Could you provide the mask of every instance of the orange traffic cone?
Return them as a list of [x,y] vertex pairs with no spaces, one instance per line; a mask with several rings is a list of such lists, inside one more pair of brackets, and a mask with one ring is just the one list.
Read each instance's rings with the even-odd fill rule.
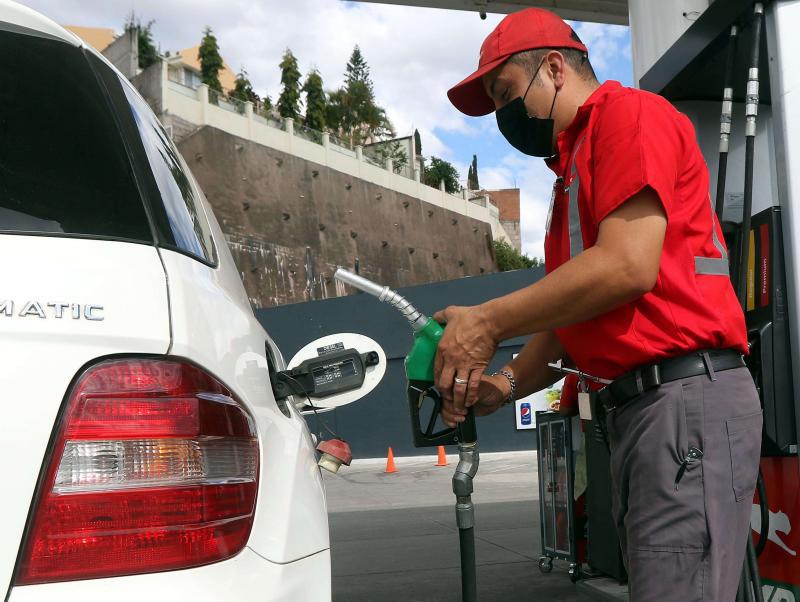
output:
[[436,465],[434,465],[438,467],[447,466],[447,461],[446,454],[444,446],[438,446],[438,461]]
[[387,462],[386,466],[385,473],[393,473],[397,472],[393,455],[393,452],[390,446],[388,450]]

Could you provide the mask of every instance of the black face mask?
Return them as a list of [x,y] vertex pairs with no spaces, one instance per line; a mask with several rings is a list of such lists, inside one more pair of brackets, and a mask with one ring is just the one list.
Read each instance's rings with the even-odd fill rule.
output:
[[516,149],[525,154],[537,157],[553,157],[553,142],[554,122],[552,118],[552,113],[558,92],[557,88],[549,114],[547,119],[532,117],[528,115],[524,102],[526,96],[538,74],[544,59],[531,81],[524,95],[508,103],[496,111],[496,118],[499,130],[509,143]]

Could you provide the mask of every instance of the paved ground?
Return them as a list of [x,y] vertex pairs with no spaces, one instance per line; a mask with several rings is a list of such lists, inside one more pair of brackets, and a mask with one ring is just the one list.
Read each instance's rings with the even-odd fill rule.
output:
[[[378,600],[389,602],[456,602],[460,600],[460,582],[458,540],[450,481],[456,462],[456,456],[448,456],[449,467],[434,467],[434,457],[397,459],[398,473],[384,474],[385,460],[356,462],[339,476],[326,477],[332,542],[334,601],[339,602],[362,602]],[[484,455],[475,481],[476,535],[479,599],[483,602],[564,601],[587,602],[593,599],[578,591],[568,578],[566,563],[556,563],[552,573],[543,576],[537,568],[540,546],[535,452],[515,452]]]

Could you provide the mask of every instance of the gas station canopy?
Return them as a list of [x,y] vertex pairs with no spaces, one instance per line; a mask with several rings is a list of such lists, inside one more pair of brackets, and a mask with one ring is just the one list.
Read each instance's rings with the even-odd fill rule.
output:
[[628,25],[628,0],[356,0],[358,1],[457,10],[473,11],[479,13],[510,13],[529,7],[536,7],[545,8],[558,14],[565,19],[613,24]]

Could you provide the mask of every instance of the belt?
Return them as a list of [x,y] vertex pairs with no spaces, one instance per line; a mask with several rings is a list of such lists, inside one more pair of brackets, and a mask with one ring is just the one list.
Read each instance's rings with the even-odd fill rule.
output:
[[655,388],[665,383],[702,374],[708,374],[712,380],[716,380],[715,373],[721,371],[742,367],[746,365],[742,354],[734,349],[697,350],[686,355],[667,359],[659,363],[637,368],[619,377],[605,387],[594,393],[607,412],[620,407],[644,392]]

